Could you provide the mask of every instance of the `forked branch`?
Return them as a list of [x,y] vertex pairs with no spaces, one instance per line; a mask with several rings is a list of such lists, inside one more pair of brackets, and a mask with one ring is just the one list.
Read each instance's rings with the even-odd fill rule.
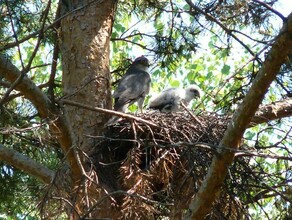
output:
[[[211,165],[205,179],[202,184],[195,198],[191,202],[189,206],[189,211],[185,217],[185,219],[202,219],[206,216],[210,209],[212,204],[218,195],[220,189],[227,174],[229,167],[233,161],[234,157],[234,150],[237,150],[240,145],[243,134],[251,122],[268,89],[278,73],[282,64],[286,61],[287,56],[291,53],[292,43],[292,13],[288,16],[287,21],[282,28],[281,31],[269,52],[268,55],[256,77],[250,89],[231,120],[227,129],[219,145],[218,150],[222,157],[214,157]],[[228,148],[233,149],[233,150],[228,150]]]

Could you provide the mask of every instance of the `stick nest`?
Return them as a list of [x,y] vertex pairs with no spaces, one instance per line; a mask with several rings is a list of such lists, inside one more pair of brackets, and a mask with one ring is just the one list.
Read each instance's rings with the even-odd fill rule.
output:
[[[180,220],[185,213],[191,200],[196,194],[207,172],[217,147],[226,129],[229,119],[215,114],[205,113],[195,116],[190,112],[169,113],[149,112],[137,116],[157,125],[153,126],[140,122],[124,119],[116,124],[107,128],[103,137],[99,137],[97,146],[92,157],[95,164],[100,181],[111,192],[120,192],[114,199],[122,211],[121,218],[130,219],[161,219],[167,217]],[[206,219],[239,219],[243,217],[246,211],[238,199],[240,196],[236,190],[244,181],[245,169],[249,163],[241,158],[236,160],[230,171],[236,178],[228,177],[223,186],[221,195],[213,205],[212,211]]]

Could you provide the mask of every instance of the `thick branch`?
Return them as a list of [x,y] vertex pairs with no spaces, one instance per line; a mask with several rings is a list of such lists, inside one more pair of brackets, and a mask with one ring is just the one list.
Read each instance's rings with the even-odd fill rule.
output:
[[40,164],[28,157],[12,149],[7,148],[0,144],[0,160],[2,160],[11,165],[29,174],[37,178],[43,182],[47,184],[51,183],[51,180],[52,182],[54,176],[54,172],[51,170]]
[[[19,85],[17,85],[16,89],[21,92],[26,98],[30,100],[37,109],[39,113],[42,118],[46,118],[48,115],[48,108],[52,108],[50,106],[50,101],[43,93],[29,78],[25,77],[24,77]],[[4,55],[0,55],[0,75],[2,76],[11,83],[13,83],[21,74],[20,70],[9,61]]]
[[273,103],[274,104],[265,105],[259,108],[259,109],[256,113],[256,114],[252,119],[251,123],[250,123],[249,127],[251,127],[258,124],[265,123],[269,121],[292,116],[292,98],[287,98],[287,99]]
[[[25,76],[17,86],[16,85],[16,90],[20,91],[27,99],[31,101],[38,111],[38,112],[43,119],[50,119],[52,123],[50,123],[50,129],[52,133],[56,136],[64,152],[71,167],[72,174],[74,179],[79,179],[81,176],[81,170],[78,164],[78,160],[74,150],[72,148],[72,138],[69,131],[66,121],[62,115],[55,107],[48,98],[41,90],[41,89],[34,84],[30,79]],[[19,77],[21,73],[16,66],[13,65],[4,55],[0,55],[0,76],[3,76],[8,82],[12,83]]]
[[[262,101],[270,85],[275,78],[280,69],[281,65],[285,62],[287,55],[291,53],[292,43],[292,12],[288,17],[287,22],[282,29],[271,49],[262,67],[258,73],[249,91],[233,117],[219,145],[219,149],[218,150],[221,155],[220,157],[215,157],[213,160],[205,179],[202,184],[196,196],[189,206],[189,211],[185,217],[187,219],[203,219],[209,211],[212,203],[213,203],[217,196],[228,171],[228,169],[234,158],[234,153],[239,147],[243,134],[250,123],[255,113]],[[227,150],[230,148],[234,150]]]

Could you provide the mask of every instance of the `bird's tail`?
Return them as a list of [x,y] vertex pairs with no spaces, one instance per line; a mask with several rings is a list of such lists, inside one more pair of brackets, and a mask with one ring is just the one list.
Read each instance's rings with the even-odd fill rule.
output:
[[106,127],[114,125],[117,123],[121,120],[121,118],[117,116],[113,116],[105,123],[104,127]]

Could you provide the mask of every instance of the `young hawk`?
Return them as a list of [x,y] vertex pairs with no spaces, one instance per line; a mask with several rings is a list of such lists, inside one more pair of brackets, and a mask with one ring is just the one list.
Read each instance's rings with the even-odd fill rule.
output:
[[151,99],[150,98],[149,104],[149,108],[152,109],[160,110],[162,112],[175,112],[181,110],[181,102],[187,106],[190,102],[193,99],[201,96],[201,90],[195,85],[191,85],[185,89],[179,88],[169,88],[164,90],[159,94]]

